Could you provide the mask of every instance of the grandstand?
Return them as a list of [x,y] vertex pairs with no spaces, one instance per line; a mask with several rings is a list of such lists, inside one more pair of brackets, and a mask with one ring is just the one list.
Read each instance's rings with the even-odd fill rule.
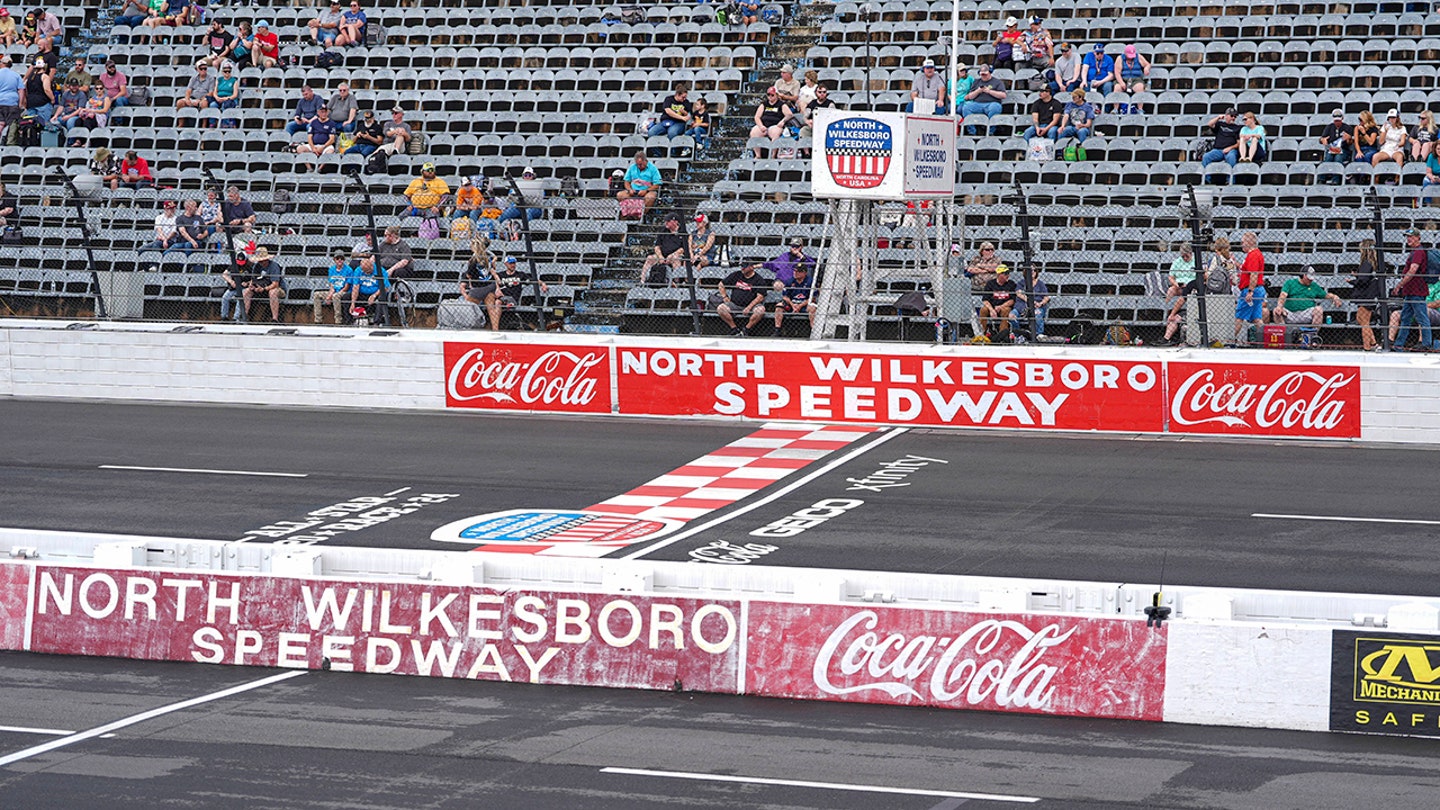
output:
[[[854,2],[773,4],[754,26],[719,25],[711,5],[656,5],[639,25],[618,22],[620,7],[568,2],[446,7],[429,1],[367,9],[372,35],[365,46],[345,49],[342,66],[319,69],[306,24],[318,7],[210,4],[209,13],[233,31],[237,21],[266,19],[297,66],[243,69],[242,107],[224,112],[174,108],[204,48],[201,25],[162,30],[169,43],[149,45],[149,29],[111,25],[118,3],[54,8],[66,30],[60,74],[81,54],[96,68],[107,57],[152,97],[148,105],[126,107],[79,148],[0,146],[0,180],[19,196],[22,245],[0,245],[0,298],[12,312],[70,315],[92,311],[94,289],[86,247],[99,271],[142,274],[145,318],[214,318],[213,274],[228,257],[215,251],[185,256],[138,254],[162,198],[199,195],[209,184],[236,185],[257,208],[262,242],[281,257],[289,283],[287,317],[305,318],[311,290],[322,286],[330,253],[354,245],[370,227],[401,223],[423,276],[415,282],[422,310],[451,295],[470,248],[463,240],[419,238],[401,191],[432,160],[453,189],[461,176],[507,177],[531,165],[546,185],[545,217],[531,224],[531,240],[498,245],[530,262],[576,328],[688,332],[688,294],[638,287],[639,267],[658,230],[654,213],[643,222],[618,220],[607,178],[644,149],[666,178],[660,209],[706,213],[736,263],[771,258],[795,235],[822,249],[826,204],[810,198],[808,162],[789,153],[798,144],[784,137],[755,160],[747,138],[751,115],[782,61],[817,71],[841,108],[903,109],[912,78],[926,57],[949,64],[950,1],[894,0],[863,7]],[[1419,203],[1423,164],[1323,163],[1319,136],[1335,107],[1354,115],[1398,106],[1408,126],[1423,109],[1439,108],[1440,15],[1426,3],[1237,0],[1158,7],[1126,0],[957,0],[962,27],[957,58],[971,65],[994,60],[991,42],[1007,17],[1041,16],[1054,39],[1117,54],[1133,42],[1153,64],[1144,115],[1101,116],[1084,162],[1025,161],[1029,70],[997,70],[1012,95],[988,136],[959,136],[958,177],[965,222],[955,268],[983,241],[996,242],[1007,262],[1021,259],[1016,188],[1028,198],[1034,254],[1055,292],[1051,322],[1161,324],[1161,301],[1145,278],[1168,267],[1174,246],[1191,239],[1184,189],[1219,174],[1205,226],[1222,236],[1255,229],[1271,262],[1273,287],[1306,263],[1343,295],[1360,239],[1373,235],[1377,206],[1387,234],[1415,225],[1434,237],[1437,212]],[[283,129],[302,84],[329,98],[341,81],[350,83],[363,109],[403,108],[424,146],[391,159],[386,173],[362,175],[372,208],[346,170],[359,171],[360,156],[325,157],[317,173],[284,147],[296,139]],[[89,235],[82,234],[55,167],[78,176],[99,146],[140,152],[152,165],[159,190],[104,190],[83,201]],[[1271,135],[1268,162],[1201,168],[1190,153],[1205,121],[1230,106],[1257,113]],[[688,138],[646,137],[640,125],[677,83],[687,83],[719,116],[707,150]],[[881,266],[903,265],[908,235],[897,208]],[[893,306],[872,312],[880,324],[897,319]],[[699,281],[711,286],[722,269],[712,267]],[[10,47],[17,64],[35,49]],[[876,329],[869,337],[895,337],[894,329]],[[1340,332],[1326,343],[1360,341]]]

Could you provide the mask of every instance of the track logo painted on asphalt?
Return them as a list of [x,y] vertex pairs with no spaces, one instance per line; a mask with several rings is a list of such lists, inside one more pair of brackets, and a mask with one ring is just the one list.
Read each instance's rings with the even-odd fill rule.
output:
[[668,533],[683,524],[677,521],[660,518],[642,518],[585,510],[551,510],[517,509],[464,518],[438,528],[432,532],[431,539],[440,542],[466,543],[473,546],[496,544],[543,544],[574,543],[627,544]]

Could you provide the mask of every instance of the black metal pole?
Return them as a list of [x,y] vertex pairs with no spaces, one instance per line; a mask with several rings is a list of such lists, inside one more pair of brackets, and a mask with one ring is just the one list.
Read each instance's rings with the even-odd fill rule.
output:
[[56,165],[55,170],[69,191],[71,202],[78,218],[78,226],[84,240],[84,247],[87,258],[87,268],[91,276],[91,284],[95,292],[96,308],[96,318],[108,318],[104,298],[96,267],[92,244],[93,238],[88,225],[79,193],[72,180],[62,166]]
[[[871,101],[871,76],[873,65],[872,43],[867,35],[865,44],[866,62],[864,79],[865,87],[865,107],[867,111],[873,109]],[[863,22],[869,25],[878,17],[871,4],[865,3],[858,9]]]
[[1383,220],[1381,212],[1381,202],[1376,188],[1372,187],[1370,191],[1370,200],[1372,208],[1372,219],[1377,265],[1374,269],[1375,274],[1382,282],[1381,296],[1377,302],[1376,311],[1380,324],[1382,344],[1383,349],[1388,352],[1392,348],[1389,325],[1388,298],[1390,294],[1391,284],[1386,267],[1384,247]]
[[1201,225],[1201,216],[1193,185],[1186,185],[1190,206],[1190,218],[1193,260],[1198,282],[1194,293],[1197,297],[1197,315],[1201,346],[1208,346],[1210,342],[1206,295],[1207,285],[1204,276],[1204,253],[1205,239],[1204,230]]
[[365,211],[367,222],[367,234],[370,240],[370,246],[373,253],[378,251],[379,239],[377,233],[370,193],[360,174],[356,173],[351,175],[360,192],[362,205]]
[[693,261],[687,252],[685,259],[685,271],[687,286],[690,298],[689,305],[692,321],[692,336],[700,336],[702,327],[700,310],[701,306],[697,289]]
[[511,191],[515,196],[517,206],[520,213],[520,226],[525,248],[525,256],[532,278],[532,289],[536,304],[538,330],[542,332],[547,331],[548,325],[544,305],[544,297],[540,286],[539,271],[534,259],[532,235],[529,225],[529,202],[521,191],[514,177],[507,175],[511,182]]
[[1028,202],[1017,178],[1014,183],[1022,237],[1027,322],[1032,341],[1038,337],[1038,320],[1037,303],[1038,297],[1035,292],[1035,274],[1033,248],[1031,242],[1031,229]]

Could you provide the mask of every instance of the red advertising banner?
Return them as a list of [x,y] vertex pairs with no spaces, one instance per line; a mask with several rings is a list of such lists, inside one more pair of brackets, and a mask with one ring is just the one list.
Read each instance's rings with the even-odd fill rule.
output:
[[1133,620],[986,614],[900,608],[867,608],[752,602],[749,618],[747,692],[796,698],[1160,721],[1163,711],[1168,630]]
[[868,354],[619,348],[616,372],[620,413],[639,415],[707,415],[848,422],[1051,429],[1160,432],[1163,428],[1164,403],[1160,362],[895,356]]
[[1359,367],[1220,364],[1174,362],[1167,364],[1168,432],[1181,433],[1304,437],[1358,438],[1361,434],[1361,388]]
[[739,602],[551,592],[495,591],[483,588],[399,583],[359,583],[268,577],[41,567],[37,569],[31,649],[38,652],[232,664],[341,670],[540,683],[636,688],[684,688],[702,691],[735,692],[739,668],[740,610]]
[[562,412],[611,413],[612,407],[609,350],[603,347],[551,346],[517,343],[447,343],[443,344],[447,407]]
[[28,586],[30,574],[30,567],[22,564],[0,564],[0,650],[21,650],[23,646],[26,621]]

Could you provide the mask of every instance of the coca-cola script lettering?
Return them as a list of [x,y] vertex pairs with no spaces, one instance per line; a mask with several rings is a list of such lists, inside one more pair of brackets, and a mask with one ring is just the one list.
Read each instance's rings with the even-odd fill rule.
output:
[[1360,373],[1359,368],[1309,367],[1302,370],[1268,365],[1230,365],[1215,367],[1200,364],[1172,363],[1166,368],[1170,379],[1169,430],[1178,433],[1219,433],[1241,435],[1276,435],[1357,438],[1360,434]]
[[535,345],[469,344],[446,343],[445,348],[446,399],[449,407],[491,408],[553,412],[587,412],[604,413],[612,411],[608,349],[596,347],[549,348]]

